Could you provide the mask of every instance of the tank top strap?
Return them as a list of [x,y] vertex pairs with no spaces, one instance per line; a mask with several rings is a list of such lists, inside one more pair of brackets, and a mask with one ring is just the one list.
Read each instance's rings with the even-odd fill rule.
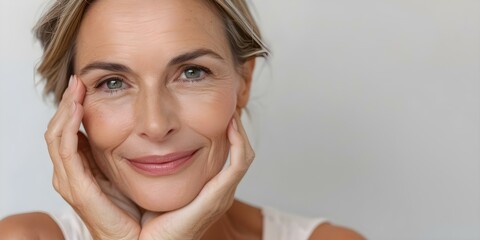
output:
[[263,240],[306,240],[309,238],[316,227],[321,224],[327,222],[327,220],[323,218],[309,218],[286,213],[270,207],[262,207],[263,221]]
[[48,214],[57,224],[61,230],[64,236],[64,239],[69,240],[92,240],[92,238],[89,231],[81,219],[74,210],[70,208],[66,208],[62,213],[54,213],[56,214],[48,213]]

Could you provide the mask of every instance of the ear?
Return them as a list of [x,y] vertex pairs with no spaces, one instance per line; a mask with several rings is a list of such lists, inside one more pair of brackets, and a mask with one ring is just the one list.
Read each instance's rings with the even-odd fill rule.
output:
[[255,58],[251,58],[241,65],[241,80],[237,94],[237,111],[243,109],[247,104],[249,99],[254,68],[255,66]]

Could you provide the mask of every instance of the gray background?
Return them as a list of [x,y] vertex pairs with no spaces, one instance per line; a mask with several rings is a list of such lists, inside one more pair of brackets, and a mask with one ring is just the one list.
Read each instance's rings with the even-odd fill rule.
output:
[[[480,240],[480,0],[367,0],[293,1],[255,0],[255,11],[264,34],[274,53],[269,63],[260,63],[250,107],[251,119],[245,119],[258,156],[238,190],[238,196],[245,201],[260,205],[269,205],[300,215],[326,217],[335,223],[352,227],[371,239],[450,239]],[[35,210],[55,211],[65,205],[51,186],[51,165],[43,138],[45,128],[54,111],[52,104],[43,103],[40,87],[35,88],[34,66],[41,54],[38,44],[34,42],[30,30],[46,1],[0,1],[0,218],[12,213]]]

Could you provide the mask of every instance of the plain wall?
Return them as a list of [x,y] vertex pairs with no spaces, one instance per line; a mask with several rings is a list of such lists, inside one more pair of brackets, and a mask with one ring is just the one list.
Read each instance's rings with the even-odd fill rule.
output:
[[[247,125],[258,156],[238,190],[240,199],[259,205],[270,205],[296,214],[325,217],[338,224],[352,227],[370,239],[449,240],[480,240],[480,1],[468,0],[377,0],[293,1],[256,0],[254,10],[266,40],[274,52],[267,65],[260,62],[250,108],[252,116]],[[35,87],[34,67],[41,55],[40,47],[34,41],[30,30],[45,5],[45,1],[0,1],[0,218],[13,213],[36,210],[55,211],[66,205],[51,187],[52,167],[43,138],[48,121],[55,111],[53,105],[43,102],[40,87]]]

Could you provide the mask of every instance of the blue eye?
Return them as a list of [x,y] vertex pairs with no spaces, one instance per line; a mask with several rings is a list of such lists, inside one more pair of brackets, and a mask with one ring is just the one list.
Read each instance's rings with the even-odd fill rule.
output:
[[99,88],[106,92],[111,93],[116,93],[117,91],[124,90],[128,87],[127,86],[123,79],[122,79],[118,77],[112,77],[100,82],[96,87],[97,88]]
[[190,66],[185,69],[180,76],[180,80],[193,82],[195,81],[199,81],[205,78],[207,73],[208,74],[211,72],[206,68],[205,68],[197,66]]
[[124,83],[123,82],[122,80],[118,79],[110,79],[105,82],[106,86],[109,90],[117,90],[122,88]]

